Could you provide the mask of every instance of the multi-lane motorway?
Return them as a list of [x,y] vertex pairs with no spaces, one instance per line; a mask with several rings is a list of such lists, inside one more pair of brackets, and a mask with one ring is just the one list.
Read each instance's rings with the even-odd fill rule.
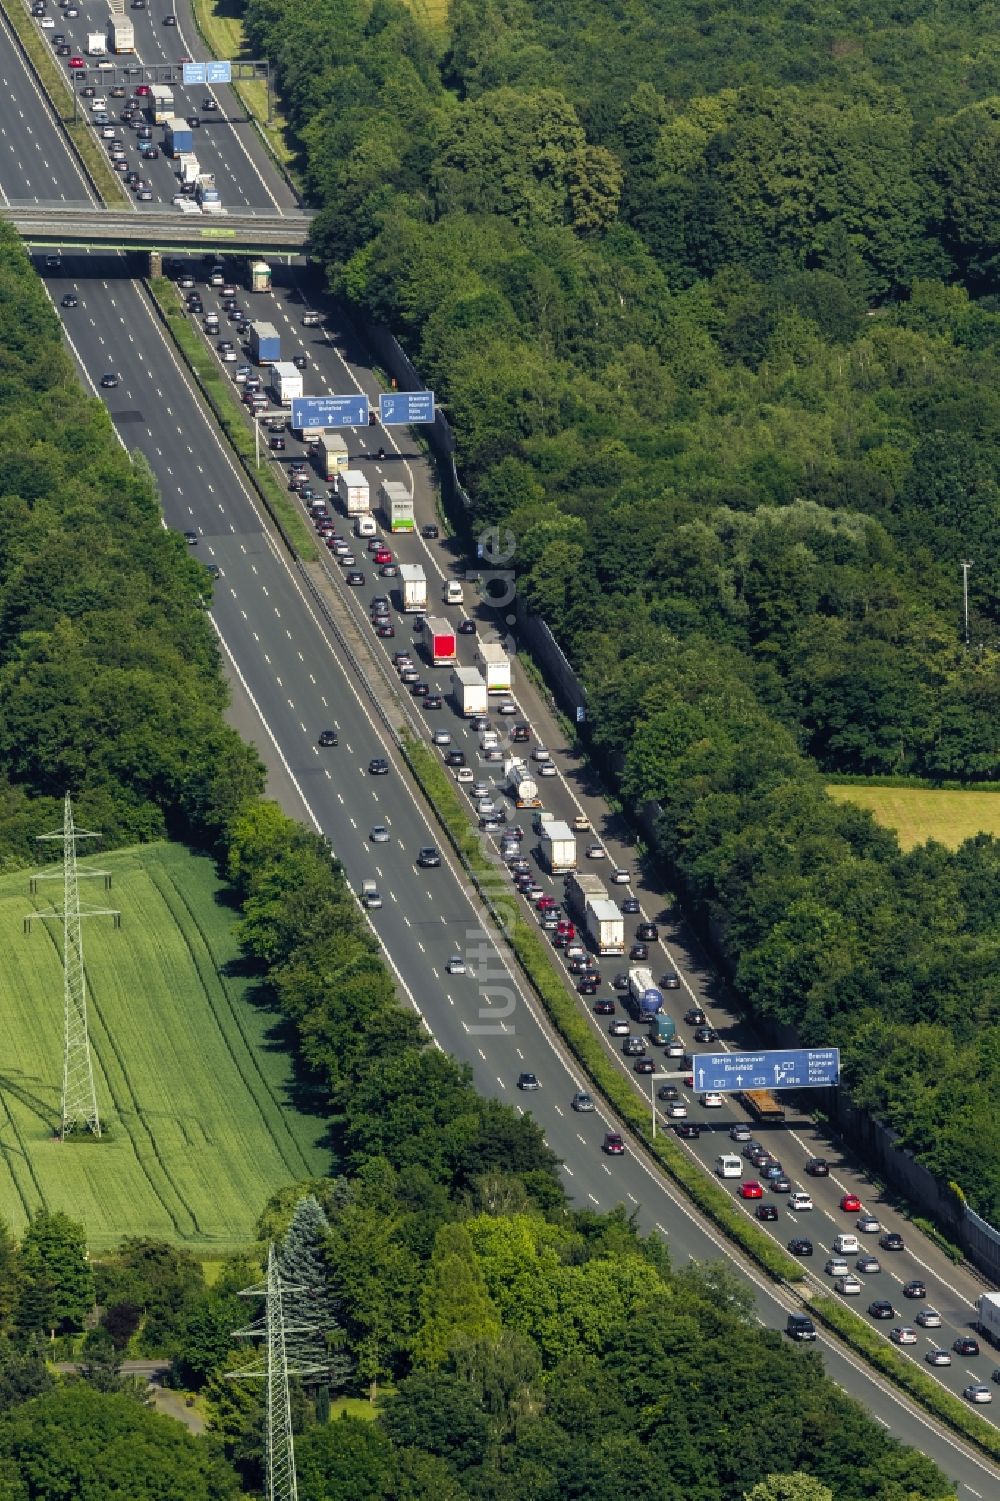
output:
[[[389,738],[316,601],[273,541],[263,516],[203,412],[146,299],[122,257],[66,261],[49,283],[55,300],[72,288],[80,302],[65,314],[71,346],[91,383],[109,368],[120,372],[120,385],[104,395],[124,443],[147,454],[160,483],[167,525],[197,532],[199,554],[220,569],[211,613],[236,687],[241,721],[252,728],[288,806],[325,832],[355,887],[368,875],[378,879],[386,904],[371,917],[397,978],[441,1046],[470,1062],[479,1088],[516,1104],[526,1102],[514,1087],[522,1068],[536,1072],[544,1085],[529,1103],[563,1165],[568,1188],[578,1203],[604,1209],[624,1201],[645,1228],[664,1234],[675,1258],[733,1255],[691,1212],[666,1180],[636,1152],[611,1162],[599,1150],[610,1121],[603,1113],[576,1115],[568,1102],[584,1083],[480,919],[476,903],[408,784]],[[885,1421],[900,1438],[927,1451],[973,1496],[994,1492],[1000,1474],[935,1428],[851,1358],[824,1340],[830,1373]],[[300,342],[310,361],[307,390],[348,389],[352,378],[376,389],[362,352],[343,329],[301,330],[301,293],[280,286],[266,305],[291,351]],[[80,180],[32,82],[10,56],[10,86],[0,106],[0,143],[16,117],[38,142],[37,197],[80,197]],[[903,1270],[868,1280],[864,1297],[893,1296],[902,1277],[922,1276],[946,1323],[939,1342],[967,1325],[976,1284],[948,1267],[925,1241]],[[429,477],[414,455],[397,457],[390,436],[378,430],[349,435],[352,457],[376,486],[380,473],[411,473],[423,520],[432,519]],[[815,1241],[820,1266],[833,1233],[851,1226],[835,1207],[839,1184],[813,1185],[817,1208],[801,1227]],[[366,588],[352,593],[335,580],[329,586],[338,610],[355,610],[368,631],[365,606],[373,593],[391,593],[394,583],[375,579],[366,561]],[[735,1257],[756,1287],[759,1318],[781,1328],[790,1303]],[[434,544],[393,542],[404,561],[423,557],[432,581],[447,569],[448,557]],[[945,1377],[955,1389],[991,1367],[989,1354],[967,1363],[959,1357]],[[576,810],[572,793],[558,780],[543,783],[546,804],[561,816]],[[445,724],[473,758],[467,730],[448,709],[425,717],[429,729]],[[786,1130],[779,1155],[796,1179],[807,1147]],[[446,859],[440,869],[418,870],[413,859],[419,846],[436,842]],[[721,1132],[710,1131],[694,1146],[709,1162],[719,1148]],[[321,727],[337,724],[340,746],[325,750],[316,743]],[[466,975],[446,974],[447,959],[459,950],[471,961]],[[369,777],[367,763],[376,754],[390,759],[388,777]],[[9,194],[13,167],[0,144],[0,184]],[[415,640],[396,615],[398,638],[374,649],[393,649]],[[390,829],[390,843],[373,846],[368,834],[375,823]],[[689,970],[683,953],[669,956],[687,984]],[[141,10],[131,16],[156,35],[154,18]],[[782,1208],[780,1229],[789,1236],[794,1218]],[[246,194],[255,170],[237,167]],[[428,679],[446,689],[445,674],[426,672]],[[279,180],[263,162],[271,194]],[[383,462],[373,455],[381,444],[390,456]],[[697,986],[684,997],[703,999]]]

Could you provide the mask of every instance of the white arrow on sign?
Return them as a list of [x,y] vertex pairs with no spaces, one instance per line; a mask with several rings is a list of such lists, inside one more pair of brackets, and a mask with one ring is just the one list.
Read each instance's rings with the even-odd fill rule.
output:
[[704,1089],[704,1069],[700,1068],[698,1071],[698,1086],[699,1090]]
[[742,1089],[743,1078],[741,1074],[736,1075],[736,1082],[738,1087]]

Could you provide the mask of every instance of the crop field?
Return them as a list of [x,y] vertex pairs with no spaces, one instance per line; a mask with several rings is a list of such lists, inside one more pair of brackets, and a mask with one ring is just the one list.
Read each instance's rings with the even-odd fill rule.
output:
[[81,900],[122,910],[120,930],[109,917],[95,917],[83,923],[91,1044],[104,1137],[58,1141],[63,1017],[61,923],[34,919],[26,936],[22,917],[61,896],[60,881],[44,881],[30,897],[26,872],[0,877],[0,1215],[17,1230],[38,1204],[63,1210],[85,1225],[91,1247],[105,1249],[126,1234],[154,1236],[206,1251],[224,1251],[246,1242],[267,1196],[283,1183],[328,1172],[330,1159],[320,1145],[324,1122],[293,1108],[291,1059],[271,1035],[276,1017],[254,1004],[238,967],[234,909],[220,901],[224,891],[210,860],[165,843],[90,858],[113,875],[112,891],[106,894],[100,881],[80,879]]
[[839,785],[830,785],[825,789],[836,801],[850,801],[869,810],[880,825],[896,830],[901,847],[905,850],[932,839],[952,849],[981,832],[1000,837],[1000,793],[916,788]]

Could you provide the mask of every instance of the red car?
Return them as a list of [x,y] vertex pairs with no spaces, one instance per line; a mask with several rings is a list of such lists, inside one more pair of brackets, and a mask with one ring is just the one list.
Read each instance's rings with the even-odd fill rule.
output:
[[761,1184],[755,1180],[748,1180],[741,1183],[738,1192],[740,1197],[745,1200],[755,1200],[763,1198],[763,1189]]
[[137,86],[134,91],[134,95],[137,97],[142,97],[149,96],[150,92],[150,86],[143,83]]
[[70,70],[76,70],[85,69],[86,65],[83,57],[78,55],[72,55],[69,60],[68,66]]
[[576,937],[576,932],[574,924],[566,920],[560,920],[557,927],[557,932],[568,941],[572,941]]
[[605,1135],[603,1145],[603,1149],[606,1154],[613,1155],[623,1155],[625,1151],[624,1141],[621,1135],[616,1132],[610,1132]]
[[379,547],[375,552],[374,557],[375,563],[379,565],[391,564],[394,560],[392,551],[383,547]]
[[541,912],[548,910],[559,905],[553,896],[546,894],[539,898],[536,903],[536,909]]
[[857,1195],[849,1193],[844,1195],[840,1202],[840,1206],[841,1210],[847,1213],[859,1213],[863,1207],[860,1199]]

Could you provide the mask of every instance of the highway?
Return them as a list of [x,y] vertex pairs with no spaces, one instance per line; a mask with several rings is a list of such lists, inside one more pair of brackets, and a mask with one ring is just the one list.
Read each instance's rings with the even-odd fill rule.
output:
[[[122,258],[66,260],[52,293],[77,290],[81,304],[64,314],[74,350],[92,382],[111,367],[122,373],[120,388],[103,394],[127,446],[145,451],[161,484],[167,524],[199,532],[198,553],[221,568],[212,614],[245,716],[257,719],[257,739],[293,804],[327,835],[355,887],[369,874],[378,878],[386,903],[373,921],[397,978],[441,1046],[472,1063],[478,1088],[517,1104],[516,1078],[522,1067],[536,1070],[544,1085],[530,1105],[565,1168],[567,1185],[577,1202],[605,1210],[622,1201],[635,1211],[642,1228],[664,1234],[675,1258],[736,1255],[703,1226],[655,1169],[633,1155],[608,1163],[599,1150],[607,1119],[570,1113],[569,1098],[584,1082],[479,924],[474,903],[447,855],[441,870],[416,871],[412,860],[419,845],[441,842],[405,784],[402,770],[313,599],[272,542],[257,507],[227,458]],[[854,1361],[827,1343],[826,1357],[832,1375],[886,1421],[900,1438],[927,1451],[973,1495],[987,1494],[1000,1475],[935,1429]],[[39,141],[35,201],[80,197],[80,178],[28,77],[19,80],[12,53],[8,91],[0,107],[0,180],[7,189],[13,165],[4,155],[6,134],[17,127]],[[302,294],[295,286],[276,291],[274,318],[289,341],[294,328],[316,371],[306,390],[347,389],[351,374],[375,391],[364,357],[345,329],[300,330]],[[392,452],[389,435],[368,431],[348,438],[372,480],[402,468],[413,475],[423,520],[431,517],[429,480],[412,447],[382,463],[371,452],[381,442]],[[932,1247],[926,1261],[930,1298],[956,1329],[966,1320],[971,1284],[949,1268],[949,1288]],[[850,1222],[833,1210],[835,1185],[810,1183],[818,1206],[808,1230],[819,1247]],[[789,1303],[744,1265],[757,1290],[759,1315],[780,1328]],[[355,595],[335,584],[343,608],[355,608],[363,621],[369,597],[392,586],[373,579],[366,561],[366,588]],[[543,784],[546,804],[562,816],[574,810],[575,795],[558,779]],[[446,550],[413,539],[397,550],[407,561],[421,551],[441,575],[448,567]],[[444,966],[452,952],[480,950],[466,976],[447,976]],[[674,951],[671,955],[690,996],[703,1001],[702,988],[687,979],[695,968]],[[316,743],[319,730],[332,721],[340,730],[340,747],[322,752]],[[387,755],[393,766],[387,778],[368,778],[366,768],[371,755]],[[367,833],[376,822],[391,829],[392,843],[373,847]],[[427,725],[445,724],[458,737],[469,732],[446,710]],[[719,1149],[717,1133],[707,1131],[698,1149],[704,1159]],[[948,1376],[953,1387],[969,1377],[958,1359]],[[988,1352],[970,1365],[980,1379],[992,1364]],[[401,630],[388,649],[411,643]],[[707,1123],[710,1114],[695,1106],[691,1114]],[[793,1171],[783,1140],[781,1157]]]
[[24,61],[16,40],[4,16],[0,11],[0,36],[3,42],[0,59],[0,201],[7,205],[14,201],[28,203],[88,200],[94,204],[94,197],[74,155],[67,150],[65,137],[53,118],[45,96],[33,73]]
[[[355,888],[369,875],[378,880],[386,903],[373,922],[402,991],[418,1009],[440,1046],[471,1062],[478,1088],[517,1105],[516,1077],[522,1068],[533,1068],[544,1083],[530,1103],[551,1147],[563,1161],[568,1189],[579,1204],[604,1210],[625,1202],[644,1229],[664,1234],[675,1260],[724,1256],[739,1262],[755,1289],[760,1320],[781,1328],[791,1304],[697,1219],[666,1179],[636,1154],[608,1162],[599,1149],[609,1122],[602,1113],[580,1117],[569,1110],[570,1097],[584,1083],[481,925],[465,884],[404,780],[401,766],[302,582],[273,545],[258,509],[208,423],[142,292],[120,259],[108,257],[95,268],[66,261],[52,290],[75,289],[80,305],[64,314],[71,345],[91,383],[111,366],[122,374],[118,389],[101,393],[127,447],[146,453],[160,483],[167,525],[198,531],[198,555],[221,568],[212,612],[226,660],[239,685],[242,710],[258,715],[258,741],[296,801],[290,810],[305,814],[329,839]],[[880,1415],[900,1438],[931,1453],[970,1495],[985,1495],[1000,1475],[917,1412],[852,1357],[823,1340],[828,1368],[837,1381]],[[483,952],[473,962],[476,974],[446,976],[445,963],[455,949]],[[441,870],[416,871],[413,861],[418,847],[437,842],[446,860]],[[341,732],[338,748],[320,750],[318,731],[333,721]],[[372,755],[386,755],[393,769],[385,778],[366,775]],[[391,844],[372,846],[367,833],[378,822],[391,829]]]
[[[228,86],[186,86],[173,83],[177,114],[182,117],[197,116],[201,123],[193,134],[195,150],[203,170],[216,174],[225,206],[239,213],[277,214],[299,206],[293,192],[273,166],[256,129]],[[58,36],[89,64],[77,90],[91,88],[108,99],[108,113],[129,156],[129,165],[141,169],[154,195],[152,203],[132,202],[138,212],[170,204],[178,186],[173,163],[161,153],[157,160],[139,162],[137,137],[131,126],[121,124],[117,118],[129,99],[108,97],[118,73],[103,82],[95,60],[87,57],[87,33],[107,29],[108,0],[77,0],[78,18],[67,18],[52,0],[53,30],[43,30],[38,20],[39,34],[55,52],[53,38]],[[176,27],[162,26],[163,8],[126,11],[135,28],[135,53],[106,58],[117,69],[134,68],[127,81],[129,95],[142,78],[142,68],[172,65],[180,78],[181,58],[203,59],[203,49],[187,11],[178,10]],[[13,192],[11,198],[44,201],[63,196],[60,192]],[[91,100],[81,94],[79,102],[80,117],[88,119]],[[69,56],[55,59],[70,78]],[[154,125],[152,140],[159,147],[163,129]],[[16,174],[2,173],[4,184],[17,181]],[[5,100],[0,110],[2,123],[9,107]],[[203,109],[205,100],[211,100],[215,109]],[[80,197],[79,193],[65,193],[67,198]]]

